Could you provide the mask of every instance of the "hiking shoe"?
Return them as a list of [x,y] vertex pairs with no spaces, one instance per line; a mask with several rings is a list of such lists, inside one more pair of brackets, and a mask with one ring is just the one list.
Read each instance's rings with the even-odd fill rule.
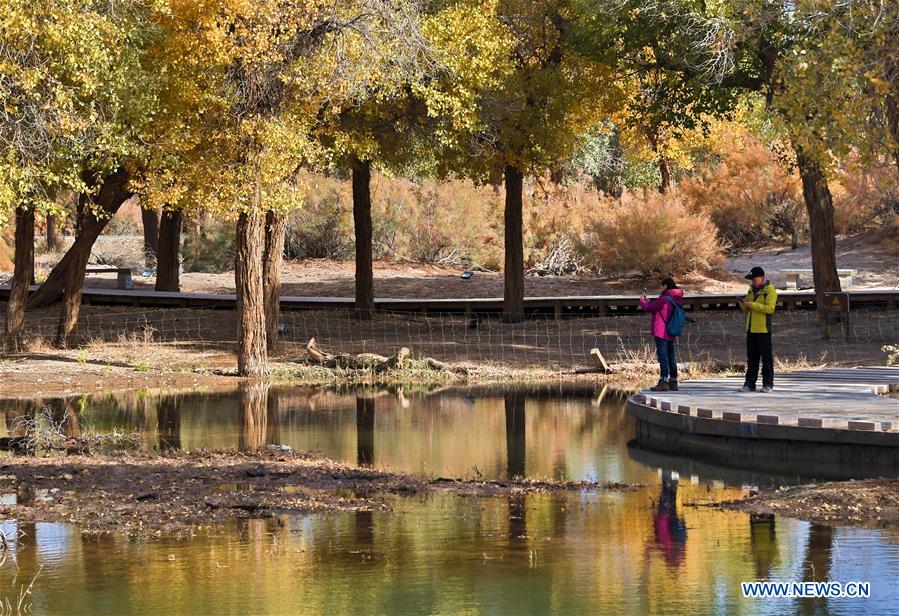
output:
[[773,387],[765,386],[760,390],[760,393],[770,393],[773,391]]
[[650,390],[657,392],[668,391],[670,390],[668,381],[660,380],[659,381],[656,386],[651,387]]
[[668,387],[670,391],[677,391],[679,390],[678,381],[674,379],[668,381]]
[[738,392],[743,393],[747,393],[754,392],[755,390],[746,385],[743,385],[738,391]]

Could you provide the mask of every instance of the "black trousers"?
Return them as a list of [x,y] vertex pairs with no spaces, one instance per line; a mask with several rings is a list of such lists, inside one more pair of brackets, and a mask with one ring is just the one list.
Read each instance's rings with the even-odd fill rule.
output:
[[774,379],[772,337],[771,333],[747,333],[747,357],[748,361],[745,382],[746,386],[755,389],[758,376],[760,359],[762,366],[762,381],[763,387],[773,387]]

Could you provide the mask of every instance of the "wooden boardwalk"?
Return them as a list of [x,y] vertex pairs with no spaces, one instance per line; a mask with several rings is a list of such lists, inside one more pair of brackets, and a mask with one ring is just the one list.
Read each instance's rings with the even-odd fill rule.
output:
[[639,448],[679,457],[690,456],[714,461],[727,467],[810,478],[851,478],[884,476],[893,477],[899,475],[899,398],[888,395],[899,390],[899,366],[798,372],[775,376],[775,391],[769,394],[738,392],[743,378],[717,379],[684,383],[680,392],[645,392],[630,397],[627,404],[628,414],[636,418],[636,443]]
[[[775,376],[775,389],[770,394],[737,392],[743,382],[742,377],[736,377],[683,382],[678,392],[653,392],[648,389],[630,399],[632,403],[657,412],[677,414],[693,418],[776,427],[821,428],[844,431],[881,433],[889,439],[878,438],[879,443],[893,442],[899,447],[899,398],[885,395],[899,390],[899,367],[873,367],[797,372]],[[777,433],[768,429],[769,437]]]
[[[221,294],[164,292],[149,290],[125,290],[105,288],[84,288],[83,303],[97,305],[116,305],[138,307],[181,307],[233,309],[236,303],[235,294]],[[524,303],[526,312],[556,316],[597,316],[634,314],[639,312],[639,297],[634,295],[526,297]],[[480,298],[375,298],[376,310],[393,312],[486,314],[501,313],[503,305],[503,297],[484,297]],[[347,309],[354,307],[354,300],[350,297],[319,297],[282,295],[281,301],[282,310]],[[852,307],[875,306],[893,309],[899,306],[899,289],[869,289],[850,292]],[[737,294],[689,294],[684,297],[686,310],[737,310]],[[779,292],[778,299],[780,306],[787,309],[813,308],[815,304],[814,292],[809,290]],[[0,285],[0,301],[9,297],[9,285]]]

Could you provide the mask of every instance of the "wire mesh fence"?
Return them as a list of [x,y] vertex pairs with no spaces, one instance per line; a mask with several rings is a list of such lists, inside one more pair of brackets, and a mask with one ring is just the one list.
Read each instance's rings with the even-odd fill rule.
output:
[[[552,315],[526,315],[517,323],[505,323],[496,315],[427,314],[378,312],[360,320],[349,310],[282,312],[277,359],[303,360],[307,342],[314,337],[320,348],[336,353],[374,353],[389,355],[406,346],[414,356],[427,356],[444,362],[468,364],[500,364],[519,367],[537,367],[561,371],[590,365],[590,350],[596,348],[612,363],[645,360],[653,347],[648,315],[556,318]],[[161,309],[84,307],[78,324],[76,344],[177,345],[228,350],[236,349],[237,318],[234,310],[193,308]],[[841,322],[823,329],[814,310],[779,311],[774,318],[775,353],[781,359],[833,363],[882,363],[887,357],[881,346],[899,343],[899,311],[882,308],[856,309],[845,332]],[[737,311],[692,313],[696,321],[687,325],[677,344],[680,361],[739,363],[745,359],[745,317]],[[25,324],[32,339],[54,340],[59,318],[45,314],[29,315]]]

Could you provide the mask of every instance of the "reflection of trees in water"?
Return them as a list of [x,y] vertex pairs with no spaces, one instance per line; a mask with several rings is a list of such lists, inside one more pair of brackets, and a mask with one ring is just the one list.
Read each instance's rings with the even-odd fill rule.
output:
[[268,403],[269,383],[261,381],[241,383],[239,389],[239,403],[238,407],[240,416],[239,429],[238,448],[243,451],[249,451],[263,448],[266,444],[266,437],[268,421]]
[[770,578],[771,572],[777,565],[779,559],[775,523],[775,516],[771,514],[750,514],[750,544],[755,566],[756,580],[766,580]]
[[513,494],[508,497],[508,536],[510,543],[517,544],[522,543],[526,543],[528,538],[527,531],[526,496],[523,494]]
[[356,401],[357,456],[357,464],[360,466],[371,466],[374,462],[374,432],[375,398],[368,396],[357,396]]
[[6,431],[11,436],[22,436],[27,424],[34,419],[40,401],[28,400],[11,400],[4,404]]
[[523,393],[509,393],[504,396],[506,433],[507,463],[507,474],[508,478],[525,476],[525,455],[526,451],[525,430],[525,397]]
[[266,443],[273,444],[281,444],[281,424],[283,420],[281,400],[281,394],[278,389],[270,388],[267,398],[267,420]]
[[374,526],[373,513],[370,511],[359,511],[354,514],[354,527],[356,544],[361,547],[371,548],[374,543]]
[[[809,528],[809,532],[807,541],[802,580],[807,581],[824,582],[829,581],[831,557],[833,544],[834,531],[833,527],[812,523]],[[827,598],[798,598],[798,614],[812,614],[827,613]]]
[[157,427],[160,450],[175,449],[181,449],[181,416],[182,396],[178,395],[170,395],[158,399],[157,408]]

